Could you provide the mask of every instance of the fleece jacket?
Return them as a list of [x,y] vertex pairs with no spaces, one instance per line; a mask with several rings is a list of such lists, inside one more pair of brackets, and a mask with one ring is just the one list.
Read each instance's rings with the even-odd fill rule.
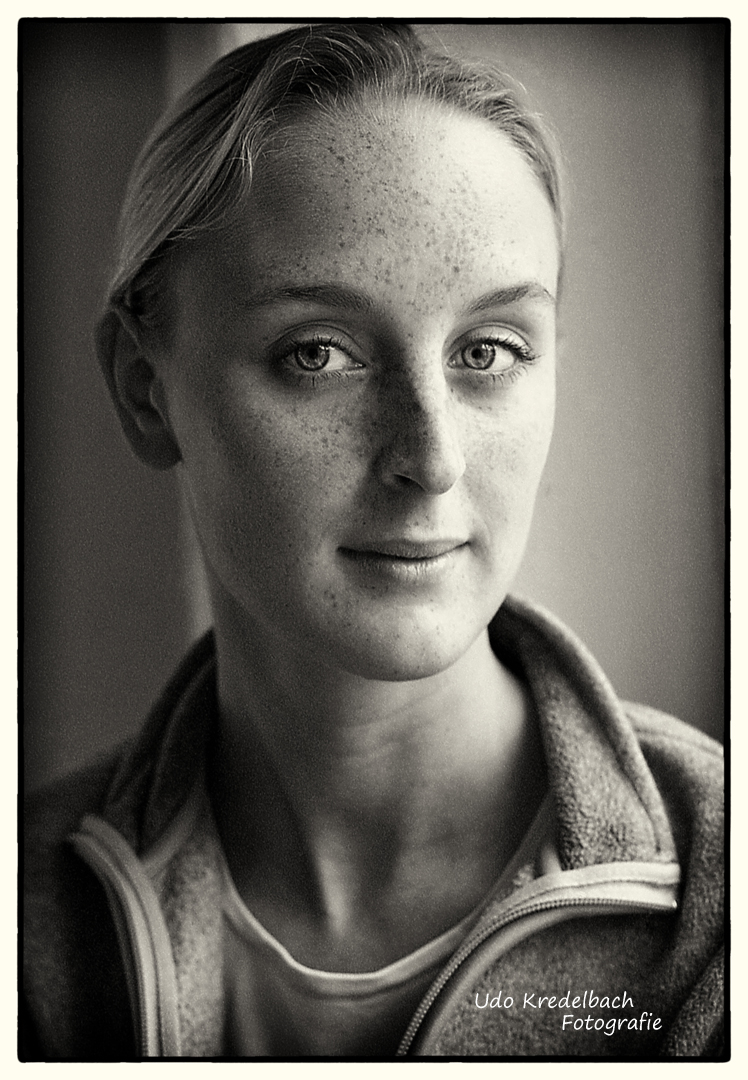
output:
[[[536,606],[508,598],[488,629],[496,653],[527,685],[539,719],[553,803],[554,839],[514,875],[510,887],[490,896],[476,924],[439,974],[401,1037],[398,1055],[464,1057],[724,1058],[723,969],[722,755],[718,745],[696,730],[650,708],[622,703],[585,647],[557,620]],[[184,807],[200,773],[217,714],[214,641],[210,633],[194,647],[166,689],[138,737],[119,752],[37,794],[25,815],[23,987],[20,1054],[23,1060],[124,1060],[152,1057],[224,1057],[222,877],[215,835],[202,821],[186,822],[178,845],[164,857],[158,844]]]

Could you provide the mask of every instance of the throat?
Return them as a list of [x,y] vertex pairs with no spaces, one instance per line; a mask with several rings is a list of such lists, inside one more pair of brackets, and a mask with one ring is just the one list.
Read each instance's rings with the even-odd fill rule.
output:
[[538,809],[545,790],[543,758],[529,694],[491,653],[488,662],[459,694],[440,693],[423,686],[417,703],[344,728],[335,739],[323,738],[326,725],[309,726],[296,742],[252,723],[225,725],[210,768],[210,795],[228,866],[239,896],[264,927],[303,965],[330,971],[366,971],[390,964],[455,926],[481,903],[515,852]]

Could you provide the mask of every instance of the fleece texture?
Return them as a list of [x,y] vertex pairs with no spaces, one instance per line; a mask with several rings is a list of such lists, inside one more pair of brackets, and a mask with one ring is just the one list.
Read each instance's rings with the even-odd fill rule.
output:
[[[463,981],[458,995],[437,1027],[424,1026],[413,1049],[419,1054],[447,1056],[480,1055],[492,1056],[591,1056],[621,1059],[671,1057],[719,1058],[724,1052],[723,1011],[723,884],[721,798],[722,763],[720,750],[709,739],[677,721],[636,705],[627,708],[654,780],[658,781],[674,824],[682,877],[677,913],[607,914],[605,910],[541,930],[495,959],[490,942],[471,961],[474,977]],[[627,994],[633,1003],[629,1008],[537,1008],[539,995],[583,995],[585,990],[601,998]],[[585,1021],[587,1017],[617,1022],[614,1033],[562,1024],[566,1015]],[[513,1009],[479,1009],[476,1004],[495,999],[500,991],[515,1002]],[[630,1019],[641,1020],[642,1012],[660,1021],[660,1027],[629,1028]],[[489,906],[474,934],[493,916]]]
[[[652,709],[620,703],[595,660],[567,629],[540,608],[509,598],[489,628],[494,651],[528,684],[542,732],[555,813],[555,869],[572,882],[594,873],[622,882],[641,874],[681,879],[677,911],[600,905],[589,911],[572,903],[545,921],[524,920],[509,947],[499,934],[482,936],[507,898],[492,896],[463,950],[467,956],[454,973],[448,964],[431,1008],[421,1010],[403,1052],[433,1056],[594,1056],[618,1058],[721,1055],[723,899],[721,750],[710,738]],[[25,815],[24,1005],[20,1024],[24,1060],[117,1060],[137,1058],[141,1050],[130,1017],[127,976],[103,887],[66,841],[84,814],[97,814],[118,831],[139,858],[146,859],[189,798],[203,765],[217,713],[214,642],[209,634],[188,655],[133,743],[36,797]],[[218,841],[209,827],[199,821],[167,864],[152,879],[173,953],[182,1056],[221,1057],[223,1020],[221,887]],[[567,993],[603,998],[626,993],[634,1007],[568,1010],[575,1015],[617,1020],[615,1033],[563,1024],[564,1010],[532,1006],[539,996]],[[547,869],[527,867],[517,878],[517,885],[545,882]],[[515,1001],[513,1009],[476,1006],[501,992]],[[629,1021],[647,1012],[651,1023],[632,1030]]]

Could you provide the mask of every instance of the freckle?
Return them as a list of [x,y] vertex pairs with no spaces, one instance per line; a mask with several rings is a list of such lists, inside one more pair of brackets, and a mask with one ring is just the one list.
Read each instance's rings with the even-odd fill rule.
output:
[[460,267],[457,265],[453,265],[452,270],[453,274],[458,274],[460,271]]

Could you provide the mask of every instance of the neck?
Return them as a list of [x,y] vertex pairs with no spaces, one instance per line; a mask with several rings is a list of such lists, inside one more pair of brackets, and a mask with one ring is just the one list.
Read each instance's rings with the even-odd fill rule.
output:
[[295,801],[309,804],[303,816],[349,808],[351,802],[376,809],[414,798],[414,782],[425,776],[437,782],[464,769],[474,779],[478,763],[510,753],[525,720],[525,698],[518,682],[492,653],[486,630],[448,670],[416,681],[390,682],[363,678],[330,666],[308,665],[249,626],[235,627],[217,612],[216,635],[219,662],[220,744],[237,761],[261,752]]
[[361,904],[380,903],[432,893],[434,873],[459,870],[459,888],[446,890],[443,910],[434,915],[435,933],[447,928],[475,905],[510,858],[540,799],[542,769],[532,713],[521,685],[493,654],[485,631],[450,669],[417,681],[387,682],[365,679],[329,667],[313,669],[234,618],[218,602],[215,613],[219,679],[220,733],[211,768],[211,787],[216,816],[235,884],[249,905],[271,930],[278,915],[273,897],[296,890],[292,908],[314,910],[332,932],[362,919]]

